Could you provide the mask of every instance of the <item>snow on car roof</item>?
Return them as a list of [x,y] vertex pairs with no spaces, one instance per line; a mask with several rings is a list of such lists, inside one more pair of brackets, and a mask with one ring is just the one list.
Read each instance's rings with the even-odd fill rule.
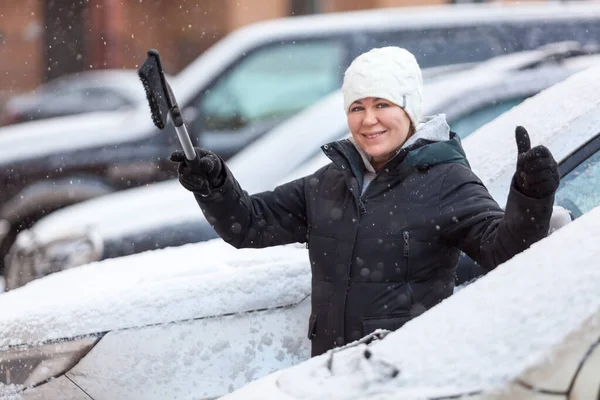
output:
[[[388,399],[451,396],[496,388],[508,382],[536,363],[546,362],[550,351],[584,322],[599,326],[600,320],[591,318],[600,311],[600,270],[597,266],[600,255],[597,239],[600,235],[600,206],[507,262],[389,335],[385,339],[370,346],[372,354],[368,361],[364,356],[364,344],[333,354],[331,371],[326,365],[329,354],[317,357],[268,377],[230,395],[225,399],[283,399],[282,392],[294,399],[350,399],[367,398]],[[400,373],[394,378],[385,375],[392,366]]]
[[288,245],[259,250],[255,249],[236,250],[224,241],[219,239],[201,243],[143,253],[127,257],[112,259],[57,273],[35,281],[23,287],[0,295],[0,348],[13,345],[30,344],[51,340],[126,328],[270,308],[297,303],[310,295],[310,270],[306,248],[299,245]]

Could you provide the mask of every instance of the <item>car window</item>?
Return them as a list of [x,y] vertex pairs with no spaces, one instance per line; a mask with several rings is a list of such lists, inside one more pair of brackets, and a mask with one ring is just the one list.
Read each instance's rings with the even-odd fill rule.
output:
[[425,30],[406,30],[385,32],[373,36],[370,41],[371,47],[394,46],[404,47],[415,55],[421,68],[433,67],[443,65],[482,61],[503,53],[503,48],[497,38],[497,34],[492,31],[493,27],[489,26],[440,28],[433,28]]
[[450,129],[458,134],[460,138],[464,139],[479,128],[520,103],[527,97],[518,98],[495,102],[452,120],[449,121]]
[[95,104],[102,107],[102,109],[116,109],[132,104],[129,101],[119,94],[113,91],[113,90],[95,87],[89,88],[82,88],[82,91],[88,99],[93,100]]
[[286,117],[306,107],[339,87],[341,83],[340,67],[345,56],[343,42],[332,41],[312,41],[271,45],[251,53],[207,90],[199,105],[203,130],[230,130],[274,118]]
[[567,174],[561,178],[560,184],[555,197],[556,199],[555,203],[571,211],[574,216],[578,217],[594,208],[600,204],[600,188],[598,184],[600,181],[600,151],[592,155]]
[[540,23],[536,23],[535,29],[529,30],[527,34],[522,36],[527,48],[535,48],[543,45],[560,41],[564,41],[571,40],[579,42],[583,45],[588,44],[598,44],[598,39],[600,36],[600,26],[594,18],[589,20],[546,21]]

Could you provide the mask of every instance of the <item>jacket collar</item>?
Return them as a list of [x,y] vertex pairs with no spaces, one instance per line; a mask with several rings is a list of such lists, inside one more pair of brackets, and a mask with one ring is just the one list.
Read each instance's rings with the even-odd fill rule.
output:
[[[425,117],[414,135],[406,141],[396,154],[385,166],[385,170],[390,171],[426,167],[449,162],[458,162],[464,165],[469,166],[459,138],[455,133],[451,132],[443,113],[435,116]],[[355,142],[351,136],[350,138],[330,143],[321,147],[326,155],[339,167],[343,169],[348,167],[354,176],[359,177],[362,182],[365,171],[375,172],[370,162],[370,157]]]

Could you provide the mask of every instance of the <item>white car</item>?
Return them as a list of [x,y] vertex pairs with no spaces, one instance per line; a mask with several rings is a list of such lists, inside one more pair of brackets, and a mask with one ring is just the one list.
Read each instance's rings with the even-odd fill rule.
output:
[[495,269],[485,276],[391,333],[382,331],[284,370],[278,371],[227,396],[223,400],[354,400],[362,399],[385,400],[411,399],[534,400],[594,400],[600,397],[600,272],[599,266],[600,207],[596,207],[588,213]]
[[[95,263],[49,276],[12,291],[0,295],[0,377],[5,384],[0,391],[27,399],[57,398],[66,399],[207,399],[222,395],[262,376],[308,359],[310,345],[305,333],[309,314],[310,270],[306,249],[298,245],[259,249],[236,250],[219,239],[207,242],[160,250]],[[529,129],[533,144],[544,143],[550,147],[566,172],[558,197],[570,198],[584,213],[600,202],[599,190],[589,182],[598,182],[600,147],[597,128],[600,124],[600,66],[580,73],[524,102],[480,129],[463,142],[474,169],[492,190],[501,191],[508,185],[517,154],[514,138],[514,121],[519,120]],[[555,279],[548,273],[539,287],[552,282],[565,291],[554,293],[541,291],[542,301],[533,304],[570,305],[590,304],[586,311],[597,311],[598,268],[590,269],[578,282],[593,292],[593,300],[585,293],[579,303],[570,268],[577,268],[586,248],[595,248],[597,230],[586,239],[575,234],[568,226],[550,236],[549,245],[542,243],[531,248],[576,248],[578,253],[555,259],[560,267]],[[526,294],[525,280],[516,276],[496,287],[497,294],[488,304],[510,306],[516,321],[524,323],[523,308],[507,299],[517,299]],[[582,315],[579,308],[573,318],[565,311],[552,324],[539,327],[561,327],[553,338],[557,338]],[[473,322],[484,327],[497,327],[493,309],[482,308]],[[537,268],[553,259],[535,253],[514,258],[539,259],[531,274],[542,273]],[[295,378],[283,370],[286,377],[285,389],[288,396],[297,396]],[[480,336],[477,350],[483,351],[490,343],[485,336]],[[271,381],[265,389],[265,397],[278,387]],[[502,334],[501,327],[489,332],[496,341]],[[419,344],[417,331],[406,351]],[[427,334],[434,337],[441,327],[428,327]],[[528,354],[522,352],[510,359],[528,360]],[[474,312],[485,303],[478,301],[470,303]],[[458,354],[474,360],[480,352]],[[467,330],[460,327],[454,335],[473,331],[473,324]],[[426,321],[439,320],[435,310]],[[498,357],[489,359],[492,366],[500,362]],[[501,275],[506,269],[500,267],[495,275]],[[579,187],[587,187],[589,191],[572,190]],[[482,372],[478,363],[473,373]],[[521,272],[529,265],[519,265]],[[446,339],[438,334],[438,341]]]
[[[22,232],[17,238],[6,263],[7,288],[12,289],[47,274],[94,261],[122,256],[147,250],[206,240],[217,236],[200,211],[193,197],[174,180],[138,189],[127,190],[60,210],[42,219],[30,229]],[[466,70],[425,79],[425,96],[426,113],[445,113],[452,128],[463,137],[503,112],[543,89],[600,60],[598,55],[575,57],[567,56],[582,48],[567,43],[528,52],[522,52],[495,58]],[[228,165],[244,188],[251,193],[271,189],[295,169],[320,151],[319,147],[323,144],[340,138],[349,133],[339,91],[277,127],[230,160]]]

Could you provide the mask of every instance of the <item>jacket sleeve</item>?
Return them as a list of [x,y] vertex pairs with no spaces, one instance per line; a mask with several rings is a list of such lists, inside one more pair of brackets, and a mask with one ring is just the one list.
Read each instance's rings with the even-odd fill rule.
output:
[[553,195],[543,199],[536,199],[524,196],[517,190],[513,179],[507,201],[506,210],[502,210],[476,175],[468,168],[459,164],[452,164],[441,186],[439,204],[440,218],[442,222],[442,240],[459,248],[485,268],[489,270],[506,261],[526,249],[532,244],[546,236],[548,232],[554,199]]
[[225,181],[219,188],[213,188],[212,193],[206,197],[195,193],[195,198],[208,221],[218,234],[227,242],[237,248],[242,248],[246,247],[259,248],[306,241],[307,227],[304,188],[306,178],[301,178],[279,186],[273,190],[251,195],[242,189],[230,170],[225,166]]

